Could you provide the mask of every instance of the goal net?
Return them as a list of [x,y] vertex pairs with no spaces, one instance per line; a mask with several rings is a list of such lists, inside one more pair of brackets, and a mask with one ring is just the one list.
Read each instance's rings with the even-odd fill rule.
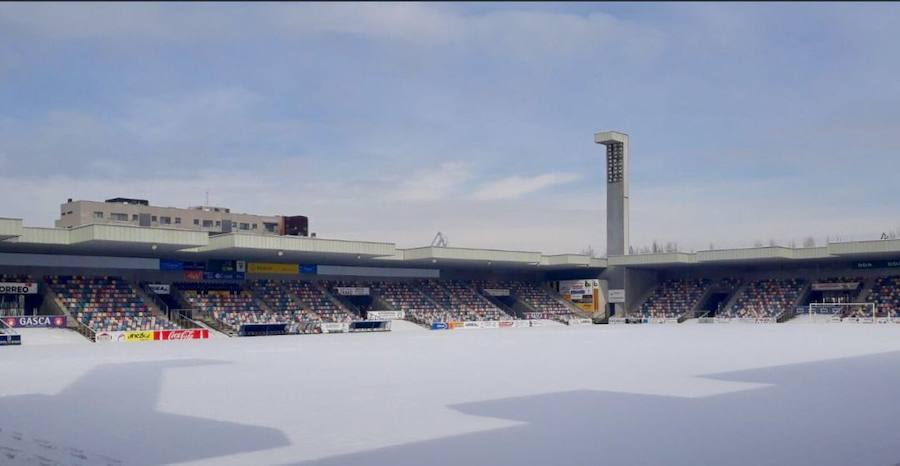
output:
[[839,322],[874,322],[878,316],[875,303],[809,303],[809,315],[812,320]]

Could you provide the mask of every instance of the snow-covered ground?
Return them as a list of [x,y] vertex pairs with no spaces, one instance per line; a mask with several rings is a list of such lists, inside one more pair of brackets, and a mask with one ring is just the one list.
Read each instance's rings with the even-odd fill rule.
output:
[[586,465],[590,464],[717,465],[894,465],[900,463],[900,325],[799,324],[795,325],[722,324],[560,327],[432,332],[401,324],[393,333],[216,339],[200,342],[29,345],[0,348],[0,464],[263,465]]

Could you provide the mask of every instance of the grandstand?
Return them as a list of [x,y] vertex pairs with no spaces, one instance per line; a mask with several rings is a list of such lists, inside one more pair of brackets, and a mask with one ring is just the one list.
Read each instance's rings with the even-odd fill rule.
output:
[[[900,268],[900,240],[839,243],[807,248],[769,247],[628,255],[628,137],[621,132],[596,133],[594,141],[605,146],[607,169],[607,258],[598,258],[577,254],[547,255],[534,252],[448,247],[444,244],[405,249],[386,242],[336,240],[305,236],[305,217],[270,217],[231,213],[229,209],[163,209],[139,199],[117,197],[105,202],[75,201],[62,204],[61,228],[27,228],[20,219],[0,219],[0,279],[11,292],[0,295],[0,315],[70,315],[69,325],[93,339],[97,332],[115,333],[144,332],[135,339],[166,338],[164,332],[183,330],[214,330],[230,335],[285,333],[300,334],[387,329],[391,319],[405,319],[426,328],[499,328],[498,322],[575,324],[590,318],[596,323],[713,321],[784,322],[818,303],[870,303],[879,322],[890,321],[900,313],[900,280],[894,271]],[[566,281],[591,280],[598,292],[562,294],[552,284]],[[190,229],[160,220],[175,215],[192,221]],[[850,306],[841,311],[842,317],[861,318],[859,309]],[[254,232],[253,222],[269,225]],[[44,277],[29,285],[33,276]]]
[[117,277],[49,276],[46,280],[49,287],[56,296],[58,302],[65,312],[94,332],[173,330],[179,328],[145,303],[132,286],[121,278]]
[[666,280],[659,284],[641,307],[641,312],[644,317],[650,319],[680,319],[693,312],[711,283],[710,279],[696,279]]

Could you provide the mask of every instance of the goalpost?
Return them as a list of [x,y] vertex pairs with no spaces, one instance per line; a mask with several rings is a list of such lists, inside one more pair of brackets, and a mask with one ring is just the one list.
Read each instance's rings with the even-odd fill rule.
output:
[[877,315],[877,308],[875,303],[809,303],[809,312],[810,320],[837,322],[871,323],[883,321],[887,322],[891,321],[890,316],[881,316]]

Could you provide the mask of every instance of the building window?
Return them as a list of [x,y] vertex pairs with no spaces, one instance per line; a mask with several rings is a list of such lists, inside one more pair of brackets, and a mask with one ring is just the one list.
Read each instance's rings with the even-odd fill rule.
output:
[[125,222],[128,221],[128,214],[122,213],[111,213],[110,215],[110,219],[116,221],[121,221]]
[[171,224],[171,217],[163,216],[161,216],[160,219],[160,223],[163,224],[167,224],[165,225]]
[[179,217],[175,217],[175,219],[174,223],[177,224],[181,224],[181,218]]
[[250,226],[249,223],[240,223],[239,228],[242,230],[249,230]]
[[259,229],[258,228],[258,225],[255,223],[252,224],[252,229],[255,230]]
[[215,221],[215,226],[217,227],[221,227],[221,221],[217,221],[219,220]]
[[203,222],[202,223],[204,228],[211,228],[213,225],[213,221],[211,220],[203,220]]
[[139,216],[137,214],[133,214],[131,219],[133,220],[131,221],[137,221],[139,220]]
[[158,219],[157,216],[151,216],[151,221],[153,222],[157,222]]
[[68,215],[72,215],[73,213],[73,211],[68,211],[67,213]]
[[264,222],[264,227],[266,231],[271,232],[275,232],[278,223],[274,223]]
[[194,219],[193,221],[194,225],[200,225],[200,220],[198,219]]
[[96,211],[93,213],[93,217],[96,219],[103,219],[104,217],[104,215],[102,211]]

